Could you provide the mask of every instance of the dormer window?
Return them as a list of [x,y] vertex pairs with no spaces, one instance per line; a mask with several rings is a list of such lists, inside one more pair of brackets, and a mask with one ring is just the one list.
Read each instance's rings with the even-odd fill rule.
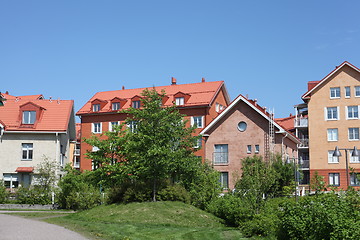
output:
[[138,101],[132,101],[132,108],[140,108],[140,100],[136,100]]
[[115,111],[119,110],[120,108],[120,102],[113,102],[112,105],[112,110]]
[[93,104],[92,108],[93,106],[93,112],[97,112],[100,111],[100,104]]
[[22,123],[25,124],[34,124],[36,119],[36,111],[23,111],[23,116]]
[[179,106],[180,105],[184,105],[184,97],[176,97],[175,100],[175,104]]

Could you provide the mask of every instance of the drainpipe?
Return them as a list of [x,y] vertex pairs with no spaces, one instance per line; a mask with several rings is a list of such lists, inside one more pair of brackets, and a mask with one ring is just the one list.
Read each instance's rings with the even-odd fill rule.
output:
[[281,149],[282,160],[284,161],[284,151],[285,153],[284,148],[284,140],[288,135],[287,131],[286,133],[285,131],[285,136],[282,138]]

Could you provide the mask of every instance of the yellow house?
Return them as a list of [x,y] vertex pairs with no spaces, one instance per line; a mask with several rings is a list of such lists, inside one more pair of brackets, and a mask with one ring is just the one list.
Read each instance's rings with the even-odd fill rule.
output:
[[[359,148],[360,146],[359,136],[360,120],[359,116],[360,100],[360,69],[346,61],[336,68],[320,81],[308,83],[308,90],[302,97],[307,106],[309,148],[310,170],[311,178],[317,170],[319,175],[323,176],[326,184],[338,187],[340,189],[347,189],[348,186],[359,186],[360,183],[355,173],[360,170],[360,162],[358,156],[352,156],[354,147]],[[335,147],[338,147],[342,155],[339,157],[334,156]]]

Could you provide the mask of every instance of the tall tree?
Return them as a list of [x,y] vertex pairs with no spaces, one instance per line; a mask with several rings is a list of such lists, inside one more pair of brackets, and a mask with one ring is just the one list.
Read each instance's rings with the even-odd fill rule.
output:
[[112,180],[120,182],[130,178],[139,181],[151,183],[152,189],[152,200],[156,202],[156,197],[159,185],[166,180],[177,177],[179,179],[185,177],[190,173],[196,173],[195,168],[199,167],[199,160],[194,154],[196,144],[199,137],[192,135],[194,128],[188,128],[185,126],[186,122],[175,106],[162,106],[163,98],[166,98],[165,92],[158,93],[155,89],[147,89],[142,92],[141,108],[131,108],[120,112],[128,114],[128,117],[123,124],[116,128],[114,132],[106,132],[107,138],[102,140],[100,138],[94,137],[84,141],[91,145],[98,147],[100,151],[94,152],[88,152],[88,157],[95,160],[94,163],[99,166],[99,170],[103,179]]

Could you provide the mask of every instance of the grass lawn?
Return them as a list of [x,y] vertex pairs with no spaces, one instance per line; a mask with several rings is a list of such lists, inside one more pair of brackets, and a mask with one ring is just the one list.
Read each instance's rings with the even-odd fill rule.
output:
[[60,225],[83,234],[94,239],[127,239],[131,240],[142,239],[194,239],[217,239],[244,239],[239,231],[235,228],[228,228],[223,225],[220,219],[210,214],[192,206],[179,202],[152,202],[150,203],[137,203],[113,205],[103,205],[90,210],[70,214],[60,217],[43,218],[42,220],[52,223]]

